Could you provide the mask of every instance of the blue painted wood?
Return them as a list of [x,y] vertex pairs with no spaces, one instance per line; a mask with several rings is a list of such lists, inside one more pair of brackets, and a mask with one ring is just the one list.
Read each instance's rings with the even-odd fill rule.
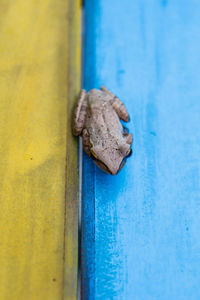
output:
[[195,0],[148,0],[123,0],[86,0],[85,5],[85,20],[86,32],[84,58],[84,87],[88,89],[104,85],[118,95],[124,102],[131,116],[129,128],[134,134],[134,152],[124,168],[117,176],[106,175],[94,166],[85,155],[83,165],[83,198],[82,265],[82,299],[156,300],[196,300],[200,298],[200,134],[200,2]]

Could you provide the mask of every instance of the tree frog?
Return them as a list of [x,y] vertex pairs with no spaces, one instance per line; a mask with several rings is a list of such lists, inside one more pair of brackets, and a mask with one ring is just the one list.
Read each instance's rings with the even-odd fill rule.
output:
[[74,112],[73,125],[73,134],[77,136],[81,135],[84,150],[88,156],[92,158],[97,166],[107,173],[114,175],[118,173],[124,165],[127,157],[131,154],[132,134],[129,134],[127,129],[121,125],[120,119],[126,122],[129,122],[129,116],[124,105],[117,97],[104,87],[100,89],[91,89],[88,93],[84,90],[81,90],[77,105]]

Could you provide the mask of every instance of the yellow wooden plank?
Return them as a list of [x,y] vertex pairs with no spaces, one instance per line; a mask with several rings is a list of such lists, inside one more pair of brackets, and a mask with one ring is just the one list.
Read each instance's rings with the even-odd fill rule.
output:
[[70,122],[72,106],[80,87],[80,0],[46,0],[42,1],[36,0],[31,1],[21,0],[0,0],[0,140],[0,265],[0,300],[65,299],[76,300],[77,290],[77,216],[78,209],[77,188],[77,145],[71,134]]

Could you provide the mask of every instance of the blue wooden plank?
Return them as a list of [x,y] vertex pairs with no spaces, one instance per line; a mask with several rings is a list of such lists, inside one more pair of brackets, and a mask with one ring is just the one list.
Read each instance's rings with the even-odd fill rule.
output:
[[195,0],[176,0],[172,1],[162,0],[137,1],[103,0],[87,0],[85,4],[85,21],[86,27],[84,77],[84,88],[89,89],[103,85],[110,89],[122,99],[131,115],[130,130],[134,132],[134,153],[122,171],[116,176],[107,175],[97,168],[84,155],[83,170],[83,215],[82,254],[82,299],[169,300],[200,300],[200,241],[199,237],[200,227],[200,71],[200,2]]

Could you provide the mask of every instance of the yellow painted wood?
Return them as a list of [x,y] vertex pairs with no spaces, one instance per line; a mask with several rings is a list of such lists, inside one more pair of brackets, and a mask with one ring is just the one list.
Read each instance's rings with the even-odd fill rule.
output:
[[35,0],[31,1],[21,0],[0,0],[0,140],[0,300],[30,300],[35,299],[39,300],[76,299],[77,291],[78,196],[77,189],[78,182],[77,161],[77,143],[71,134],[71,111],[80,86],[80,0],[74,0]]

